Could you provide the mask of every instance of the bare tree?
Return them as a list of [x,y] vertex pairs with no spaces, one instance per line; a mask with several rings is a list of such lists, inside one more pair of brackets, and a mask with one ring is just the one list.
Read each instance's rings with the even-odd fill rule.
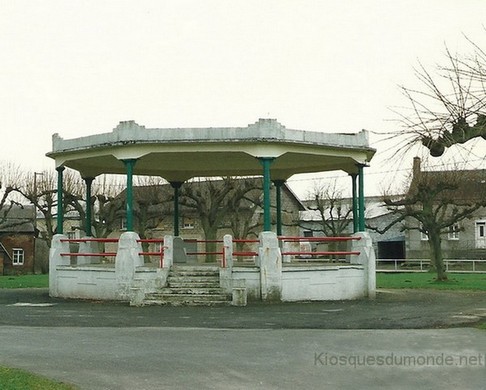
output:
[[[138,182],[143,185],[135,187],[133,203],[134,223],[137,231],[142,239],[152,238],[153,229],[159,226],[160,223],[170,215],[170,207],[172,204],[167,190],[169,186],[159,178],[152,178],[148,177]],[[143,241],[142,246],[144,252],[149,252],[149,243]],[[146,261],[150,260],[147,256]]]
[[20,200],[15,198],[16,189],[22,180],[23,171],[19,167],[14,165],[14,164],[6,162],[1,162],[0,165],[0,224],[6,227],[16,223],[24,223],[25,221],[20,222],[8,221],[8,214],[15,205],[21,205]]
[[30,172],[24,175],[22,182],[14,190],[34,205],[34,207],[42,213],[45,226],[39,233],[41,238],[46,241],[49,246],[53,236],[56,231],[56,223],[55,216],[57,209],[57,198],[56,194],[57,180],[55,172],[46,170],[38,173]]
[[[444,63],[430,70],[420,63],[415,72],[416,79],[419,83],[418,89],[402,86],[401,90],[408,104],[405,108],[394,109],[403,128],[398,133],[405,136],[405,143],[399,148],[403,153],[416,144],[421,144],[427,148],[432,157],[441,157],[446,149],[454,145],[461,145],[473,139],[481,138],[486,139],[486,52],[469,38],[465,37],[470,48],[469,53],[463,54],[452,53],[446,46]],[[420,222],[422,232],[428,235],[432,260],[437,270],[439,281],[447,278],[443,270],[441,245],[441,234],[450,226],[470,216],[472,212],[481,206],[482,200],[471,201],[469,196],[467,202],[458,205],[451,194],[460,190],[456,172],[443,175],[444,179],[430,183],[424,175],[412,185],[408,194],[400,200],[385,198],[385,202],[397,215],[399,220],[414,219]],[[405,224],[406,229],[411,228]]]
[[[326,237],[339,237],[347,235],[349,226],[352,221],[352,205],[350,205],[349,200],[345,200],[343,196],[343,192],[338,186],[336,180],[329,183],[323,181],[315,183],[314,187],[310,190],[309,197],[312,201],[307,208],[315,212],[320,216],[317,222],[317,228],[311,228],[312,231],[323,233]],[[328,246],[331,251],[345,250],[346,242],[330,242]]]
[[429,245],[432,264],[437,273],[437,280],[442,281],[447,280],[443,259],[441,243],[443,234],[448,233],[450,228],[462,221],[471,217],[474,211],[486,205],[486,187],[483,177],[477,175],[477,171],[442,171],[438,172],[423,172],[414,175],[408,193],[402,197],[384,196],[384,202],[386,206],[396,217],[390,224],[381,229],[369,227],[382,234],[397,223],[402,223],[402,230],[417,230],[427,236]]
[[[231,218],[239,213],[239,209],[236,208],[250,191],[257,189],[261,189],[261,181],[250,178],[242,178],[226,177],[221,180],[209,180],[185,183],[181,189],[181,193],[180,204],[185,207],[194,211],[197,215],[207,240],[205,249],[207,253],[211,253],[215,251],[215,243],[210,241],[216,240],[218,230],[226,225]],[[207,258],[208,262],[214,261],[215,256],[210,254]]]
[[420,63],[415,72],[415,76],[419,83],[419,88],[400,87],[402,92],[408,102],[408,107],[394,110],[403,126],[399,133],[405,136],[407,141],[403,147],[405,149],[419,143],[429,149],[431,156],[438,157],[442,155],[446,148],[458,144],[462,144],[476,137],[486,138],[486,52],[466,37],[471,46],[471,54],[464,56],[453,53],[446,47],[446,61],[444,65],[438,65],[432,72]]
[[[242,196],[237,196],[229,199],[228,208],[231,212],[228,223],[234,238],[239,239],[245,239],[256,238],[261,230],[262,224],[261,214],[257,211],[262,209],[263,195],[263,184],[262,179],[252,179],[256,181],[256,188],[249,190]],[[250,244],[240,241],[236,241],[236,250],[241,253],[248,250],[251,246]],[[239,261],[243,260],[245,256],[238,256]]]
[[313,202],[308,208],[318,212],[320,218],[318,231],[322,232],[325,236],[336,237],[344,235],[348,227],[352,221],[352,208],[348,201],[344,200],[343,191],[338,188],[336,181],[329,183],[317,182],[311,191],[310,196]]

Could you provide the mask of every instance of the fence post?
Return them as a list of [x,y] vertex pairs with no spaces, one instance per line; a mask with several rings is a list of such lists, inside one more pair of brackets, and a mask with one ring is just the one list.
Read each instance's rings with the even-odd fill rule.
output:
[[[98,253],[99,251],[99,247],[98,242],[90,241],[83,241],[79,243],[79,253]],[[100,262],[100,258],[97,258],[97,260],[93,260],[96,258],[91,258],[88,256],[77,256],[77,265],[85,265],[89,264],[98,263]]]
[[49,251],[49,295],[52,297],[59,297],[57,274],[57,266],[64,265],[70,265],[70,257],[65,256],[61,256],[61,253],[69,253],[69,242],[62,242],[60,241],[68,238],[62,234],[57,234],[52,237],[51,247]]
[[223,237],[223,261],[225,264],[219,269],[220,279],[220,287],[224,289],[227,294],[231,294],[233,287],[233,277],[232,273],[233,263],[233,239],[231,235],[228,234]]
[[223,236],[223,268],[227,268],[231,269],[233,266],[233,240],[231,235],[227,234]]
[[166,235],[164,236],[163,249],[164,253],[163,258],[163,268],[170,268],[173,264],[173,255],[174,251],[173,244],[173,236],[171,235]]
[[277,236],[274,232],[262,232],[260,235],[260,246],[259,250],[260,266],[260,278],[261,296],[263,301],[281,301],[282,287],[282,258]]
[[372,240],[368,232],[359,232],[352,235],[355,237],[360,237],[360,240],[353,240],[352,251],[359,251],[360,255],[357,256],[357,260],[352,263],[362,264],[364,268],[364,272],[365,284],[367,292],[369,298],[374,299],[376,296],[376,259],[374,250],[372,244]]
[[117,295],[118,299],[123,300],[130,300],[130,288],[133,283],[136,268],[144,264],[143,256],[139,255],[139,253],[143,252],[141,244],[137,241],[141,239],[138,234],[134,232],[129,231],[124,233],[120,236],[117,253],[115,261],[115,272]]
[[[284,239],[281,246],[284,253],[292,251],[293,247],[292,249],[291,246],[295,246],[295,244],[285,240]],[[282,261],[286,263],[290,263],[291,261],[291,256],[289,255],[283,255],[282,257]],[[299,247],[298,251],[300,251],[300,245],[299,243]]]

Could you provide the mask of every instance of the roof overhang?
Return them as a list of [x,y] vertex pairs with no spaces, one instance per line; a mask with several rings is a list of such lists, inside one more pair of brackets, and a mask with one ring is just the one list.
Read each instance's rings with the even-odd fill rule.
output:
[[367,131],[354,134],[331,134],[287,129],[275,120],[262,120],[244,128],[148,129],[131,121],[123,122],[110,133],[65,140],[54,133],[53,140],[53,150],[46,155],[56,160],[56,167],[65,166],[79,171],[83,177],[94,177],[100,174],[122,174],[126,172],[123,160],[137,159],[133,174],[140,175],[160,176],[169,181],[184,181],[193,177],[232,176],[250,176],[263,174],[259,158],[274,158],[271,168],[272,179],[286,180],[294,174],[341,170],[350,173],[356,173],[359,165],[367,165],[375,153],[374,149],[369,147]]

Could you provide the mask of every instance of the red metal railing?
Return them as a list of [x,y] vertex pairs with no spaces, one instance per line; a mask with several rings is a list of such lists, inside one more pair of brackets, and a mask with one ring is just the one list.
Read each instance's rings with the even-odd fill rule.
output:
[[285,236],[281,236],[277,238],[281,241],[296,242],[302,241],[317,242],[330,242],[360,240],[361,240],[361,237],[347,236],[349,237],[309,237]]
[[[156,251],[140,252],[139,255],[142,256],[159,256],[159,267],[163,267],[164,256],[164,252],[163,239],[140,239],[136,241],[139,243],[160,243],[160,251]],[[118,243],[120,239],[116,238],[81,238],[79,239],[61,239],[61,242],[76,243],[96,242],[105,243]],[[102,257],[116,257],[117,252],[100,252],[96,253],[86,252],[71,252],[67,253],[61,253],[60,256],[71,256]]]
[[[97,242],[104,243],[118,243],[119,239],[117,238],[93,238],[89,238],[71,239],[61,239],[60,242],[77,243]],[[115,257],[117,252],[100,252],[96,253],[86,252],[73,252],[71,253],[60,253],[61,256],[76,256],[97,257]]]
[[[226,262],[224,250],[222,247],[221,250],[213,251],[201,251],[197,250],[194,252],[186,252],[186,255],[191,256],[199,256],[218,255],[222,256],[221,261],[221,267],[225,267]],[[223,240],[210,240],[188,239],[184,239],[184,242],[191,243],[196,243],[196,250],[197,248],[197,244],[202,243],[212,243],[219,244],[223,243]]]
[[[343,242],[347,241],[360,240],[362,237],[302,237],[286,236],[282,236],[278,238],[282,242],[311,242],[315,243],[324,242]],[[298,256],[308,256],[312,257],[319,256],[335,256],[358,255],[361,253],[358,251],[283,251],[281,255]]]
[[[310,243],[331,242],[339,242],[356,240],[360,240],[362,237],[308,237],[286,236],[282,236],[277,238],[282,242],[292,242],[297,243],[306,242]],[[294,256],[305,256],[309,257],[322,256],[336,256],[359,255],[360,251],[296,251],[290,250],[288,251],[283,251],[281,255]],[[160,251],[143,251],[138,254],[141,256],[157,256],[159,259],[159,268],[164,266],[164,239],[140,239],[136,241],[140,243],[160,244]],[[94,242],[107,243],[118,243],[119,238],[82,238],[78,239],[61,239],[61,242],[78,243]],[[220,250],[187,252],[186,254],[190,256],[206,255],[221,255],[221,266],[226,268],[226,262],[225,247]],[[60,256],[75,256],[98,257],[115,257],[117,252],[108,252],[90,253],[74,252],[72,253],[61,253]],[[258,256],[258,251],[245,250],[247,251],[233,251],[233,257],[253,257]],[[233,239],[232,244],[244,244],[259,243],[259,239]],[[185,242],[204,243],[210,243],[221,244],[224,240],[210,240],[186,239]]]
[[164,250],[165,248],[163,244],[165,240],[161,239],[140,239],[136,242],[143,243],[156,244],[160,244],[160,251],[158,251],[140,252],[139,255],[144,256],[155,256],[159,257],[159,267],[163,269],[164,263]]
[[[189,256],[194,256],[203,255],[201,256],[214,255],[221,256],[221,267],[225,268],[227,264],[226,254],[224,246],[221,250],[211,251],[205,251],[185,252]],[[200,243],[210,243],[221,244],[225,242],[222,240],[210,240],[188,239],[183,240],[186,242],[199,244]],[[250,257],[257,256],[259,252],[253,251],[233,251],[233,256]],[[232,239],[233,244],[242,243],[258,243],[261,242],[257,239]]]
[[[258,256],[258,252],[256,251],[233,251],[233,256],[238,257],[253,257]],[[233,244],[244,243],[242,244],[260,243],[260,240],[256,239],[233,239]]]

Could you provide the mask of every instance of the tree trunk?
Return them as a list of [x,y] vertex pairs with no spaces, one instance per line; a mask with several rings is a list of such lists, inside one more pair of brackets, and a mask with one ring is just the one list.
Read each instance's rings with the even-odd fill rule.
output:
[[216,262],[216,254],[213,253],[216,252],[217,247],[217,243],[213,241],[217,240],[217,228],[210,228],[205,231],[205,240],[206,238],[205,249],[206,254],[205,261],[207,263],[212,263]]
[[435,269],[437,273],[437,281],[444,281],[448,279],[445,271],[442,254],[440,233],[429,233],[429,244],[431,252],[431,258],[432,264]]

